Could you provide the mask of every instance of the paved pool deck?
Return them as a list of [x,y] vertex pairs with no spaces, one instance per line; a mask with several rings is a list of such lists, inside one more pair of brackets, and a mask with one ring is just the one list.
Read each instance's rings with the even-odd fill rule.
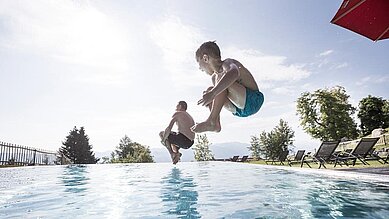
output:
[[343,168],[335,169],[333,170],[343,171],[347,171],[359,173],[379,174],[382,175],[389,175],[389,167],[367,167],[365,168]]

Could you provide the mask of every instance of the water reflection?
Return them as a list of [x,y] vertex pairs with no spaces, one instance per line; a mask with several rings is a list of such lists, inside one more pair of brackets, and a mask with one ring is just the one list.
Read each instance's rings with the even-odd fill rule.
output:
[[79,193],[83,192],[87,190],[86,186],[89,180],[89,179],[86,175],[88,174],[87,167],[88,166],[82,165],[70,165],[66,167],[65,166],[62,176],[60,176],[62,182],[65,187],[65,192],[75,193]]
[[176,216],[179,218],[200,218],[199,212],[198,212],[196,207],[198,199],[198,193],[196,190],[196,185],[193,181],[192,177],[183,176],[181,172],[178,168],[174,167],[169,175],[163,178],[161,183],[162,185],[162,194],[161,196],[163,205],[169,209],[163,213]]
[[[308,193],[308,200],[312,207],[311,212],[314,217],[322,217],[325,215],[330,218],[344,217],[349,218],[382,218],[389,213],[389,207],[383,203],[389,203],[389,197],[382,197],[382,188],[376,189],[378,185],[372,185],[371,183],[346,181],[342,180],[335,181],[319,180],[316,185],[311,188]],[[387,190],[388,188],[383,189]]]

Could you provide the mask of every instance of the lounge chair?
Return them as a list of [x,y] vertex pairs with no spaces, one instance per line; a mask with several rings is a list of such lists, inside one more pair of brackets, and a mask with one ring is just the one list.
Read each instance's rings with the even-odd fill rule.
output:
[[384,164],[389,164],[389,151],[386,156],[387,157],[382,158],[382,159],[384,162]]
[[350,153],[346,153],[342,156],[338,156],[336,160],[335,167],[337,163],[341,165],[342,163],[347,165],[350,160],[352,161],[352,165],[354,166],[356,162],[356,160],[360,160],[364,165],[368,165],[370,164],[366,161],[369,160],[377,160],[384,165],[385,161],[385,160],[374,153],[374,146],[380,138],[361,138],[357,145]]
[[300,163],[304,155],[305,151],[306,150],[298,150],[293,160],[288,160],[288,165],[291,166],[292,166],[292,164],[296,163]]
[[273,164],[276,164],[276,162],[280,162],[280,164],[284,165],[283,161],[284,162],[285,162],[287,158],[287,156],[289,152],[288,150],[284,150],[286,151],[282,151],[279,155],[278,157],[271,159],[265,161],[265,162],[267,165],[270,161],[272,165]]
[[248,156],[246,155],[244,156],[240,159],[237,160],[237,162],[245,162],[248,158]]
[[238,160],[239,156],[232,156],[234,157],[230,158],[230,161],[235,162]]
[[314,154],[312,158],[309,158],[308,155],[304,155],[301,162],[301,167],[303,167],[304,163],[308,165],[311,169],[311,166],[308,164],[312,162],[319,163],[319,169],[320,169],[322,165],[325,169],[326,168],[325,164],[331,161],[335,161],[336,157],[334,154],[335,149],[338,147],[340,141],[323,141],[316,153]]

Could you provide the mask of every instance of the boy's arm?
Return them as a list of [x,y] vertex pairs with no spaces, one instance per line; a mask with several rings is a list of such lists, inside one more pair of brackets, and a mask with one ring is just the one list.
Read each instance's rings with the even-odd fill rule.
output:
[[223,67],[226,72],[219,81],[213,89],[208,92],[204,94],[202,99],[198,101],[198,104],[207,105],[212,102],[215,97],[229,87],[239,78],[240,74],[238,67],[234,63],[226,61],[223,63]]
[[172,118],[168,126],[165,130],[164,135],[162,141],[163,142],[165,142],[169,135],[175,122],[177,121],[177,113],[175,113]]

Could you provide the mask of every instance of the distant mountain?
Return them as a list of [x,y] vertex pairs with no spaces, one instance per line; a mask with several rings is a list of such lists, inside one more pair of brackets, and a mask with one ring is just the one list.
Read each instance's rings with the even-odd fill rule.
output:
[[[227,143],[223,143],[211,144],[210,149],[215,158],[229,158],[234,156],[237,155],[241,156],[246,155],[250,155],[250,151],[246,148],[250,146],[250,144],[238,142],[225,142]],[[153,158],[155,162],[171,162],[171,159],[169,154],[166,148],[158,147],[160,148],[150,148]],[[187,150],[181,149],[180,151],[183,155],[182,154],[181,161],[187,162],[194,161],[194,152],[192,148]]]
[[241,156],[245,155],[249,155],[251,154],[248,148],[251,145],[247,143],[235,142],[228,142],[224,143],[211,144],[210,148],[215,158],[228,158],[232,157],[236,155]]
[[96,151],[95,153],[95,157],[97,158],[108,157],[110,158],[111,156],[111,152],[113,151],[105,151],[99,152],[101,151]]
[[[157,148],[150,148],[151,152],[151,154],[153,157],[154,162],[158,162],[156,163],[163,162],[171,162],[170,154],[166,148],[159,147]],[[182,149],[180,151],[182,154],[181,161],[182,161],[188,162],[196,160],[194,158],[194,153],[192,149],[186,149],[188,150]]]
[[[250,144],[238,142],[227,142],[221,143],[211,144],[210,149],[215,158],[228,158],[232,157],[236,155],[240,156],[246,155],[250,155],[248,148]],[[171,162],[171,159],[167,149],[161,146],[162,147],[156,147],[150,148],[153,158],[154,162],[160,163],[161,162]],[[186,162],[195,161],[194,156],[194,152],[192,148],[187,150],[183,149],[179,150],[182,154],[181,161]],[[112,151],[105,151],[103,152],[95,152],[95,156],[100,158],[104,156],[109,157]]]

